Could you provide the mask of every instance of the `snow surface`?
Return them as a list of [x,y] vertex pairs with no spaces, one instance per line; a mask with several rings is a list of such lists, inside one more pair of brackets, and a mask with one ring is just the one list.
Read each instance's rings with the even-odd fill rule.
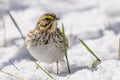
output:
[[[59,25],[60,30],[61,28],[61,24],[64,23],[65,27],[65,31],[68,38],[70,47],[68,50],[68,55],[71,71],[72,72],[68,75],[65,61],[60,62],[59,66],[60,68],[60,73],[56,75],[56,64],[54,63],[52,64],[40,63],[41,66],[47,70],[50,71],[52,76],[57,80],[67,80],[67,79],[69,75],[69,80],[120,80],[120,61],[118,61],[118,44],[120,36],[120,0],[22,0],[24,1],[18,0],[0,0],[0,8],[4,14],[4,18],[6,29],[6,33],[7,47],[3,47],[4,41],[4,29],[2,24],[0,20],[0,71],[5,71],[20,77],[26,80],[53,80],[45,74],[42,70],[38,69],[36,69],[36,66],[31,59],[33,59],[30,55],[25,46],[24,42],[12,21],[6,12],[10,9],[11,13],[20,27],[20,28],[24,35],[24,36],[28,35],[26,34],[35,27],[37,21],[42,14],[48,12],[52,12],[56,14],[60,18]],[[95,53],[102,61],[97,67],[96,69],[92,68],[92,64],[95,59],[83,46],[74,36],[76,35],[87,43],[87,44]],[[19,79],[0,72],[0,80],[19,80]]]

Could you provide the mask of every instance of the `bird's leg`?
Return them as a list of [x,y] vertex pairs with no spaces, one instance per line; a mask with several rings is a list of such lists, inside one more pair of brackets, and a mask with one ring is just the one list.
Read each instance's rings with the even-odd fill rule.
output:
[[57,75],[59,71],[58,61],[56,61],[57,69]]

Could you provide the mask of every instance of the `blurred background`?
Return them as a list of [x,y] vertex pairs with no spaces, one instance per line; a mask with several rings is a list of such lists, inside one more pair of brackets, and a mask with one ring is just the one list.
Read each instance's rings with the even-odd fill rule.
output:
[[[120,32],[120,4],[119,6],[120,0],[73,0],[21,0],[0,0],[0,40],[1,54],[5,51],[1,48],[4,46],[4,47],[8,46],[10,48],[13,46],[18,46],[18,51],[23,54],[28,52],[25,50],[23,50],[25,48],[24,43],[24,42],[19,31],[16,27],[9,14],[11,14],[22,33],[24,37],[26,36],[28,32],[34,28],[35,28],[37,22],[41,15],[45,13],[50,12],[55,13],[60,19],[58,25],[58,26],[61,30],[61,24],[64,23],[65,29],[66,34],[69,40],[70,49],[79,43],[79,41],[75,39],[76,34],[79,38],[80,38],[87,41],[89,45],[93,47],[94,50],[98,53],[105,55],[107,55],[103,53],[114,53],[118,54],[117,53],[117,47],[119,46],[116,46],[118,43]],[[112,58],[117,58],[117,55],[116,55],[112,54],[114,55],[108,55]],[[20,59],[23,58],[24,54]],[[22,46],[22,50],[21,47],[21,45]],[[24,51],[22,52],[21,51],[21,50]],[[19,48],[20,46],[20,50]]]
[[[56,14],[60,19],[58,25],[58,26],[61,30],[61,24],[63,23],[65,27],[65,31],[66,35],[68,38],[70,47],[68,51],[68,53],[73,53],[68,55],[71,59],[70,61],[72,65],[83,66],[90,66],[93,61],[95,58],[89,54],[88,53],[81,45],[79,41],[74,37],[77,36],[86,42],[99,57],[103,60],[117,59],[118,57],[118,43],[120,36],[120,0],[0,0],[0,59],[0,69],[5,69],[9,68],[5,66],[11,65],[10,60],[14,63],[17,62],[15,61],[20,62],[25,59],[31,58],[31,57],[27,51],[25,45],[24,41],[21,36],[20,31],[18,30],[9,14],[11,14],[17,24],[23,35],[25,37],[29,31],[35,28],[37,22],[41,15],[45,13],[51,12]],[[29,66],[25,66],[25,70],[27,67]],[[74,63],[79,63],[79,65]]]
[[[103,30],[106,29],[112,30],[115,34],[119,34],[120,30],[119,26],[120,24],[120,9],[119,0],[90,0],[92,1],[86,0],[46,0],[22,0],[24,1],[18,0],[0,0],[0,6],[1,14],[3,15],[4,23],[6,27],[6,38],[18,37],[21,35],[17,32],[16,31],[14,25],[11,21],[9,16],[8,15],[8,11],[12,14],[15,20],[19,26],[21,30],[24,35],[25,36],[28,32],[29,31],[35,27],[36,23],[39,18],[43,13],[50,12],[54,13],[60,18],[59,27],[61,27],[61,23],[63,22],[66,27],[66,34],[71,35],[69,34],[80,35],[82,39],[87,38],[93,38],[103,36]],[[1,36],[3,36],[4,30],[3,25],[1,20],[0,27],[0,32]],[[91,36],[87,36],[87,33],[91,33],[91,34]],[[91,32],[95,32],[97,34],[94,34]],[[0,41],[1,43],[1,39]]]
[[[70,30],[74,35],[74,33],[77,34],[81,32],[85,32],[89,27],[89,30],[104,29],[112,29],[117,35],[120,31],[119,27],[120,15],[120,9],[119,0],[90,0],[92,1],[86,0],[51,0],[22,0],[24,1],[18,0],[0,0],[0,8],[2,13],[4,17],[5,27],[9,26],[10,30],[14,28],[10,28],[12,24],[9,19],[7,15],[7,13],[9,10],[14,17],[17,23],[25,36],[31,28],[32,29],[34,27],[38,19],[42,14],[47,12],[51,12],[55,13],[58,17],[60,17],[62,22],[64,22],[65,26],[70,26],[65,28],[67,28],[66,31],[67,34],[70,34]],[[12,33],[9,34],[12,34],[14,31],[11,31]],[[2,28],[2,23],[1,26],[0,28]],[[8,32],[10,32],[9,31],[5,31]],[[14,35],[10,36],[12,37]],[[80,30],[77,29],[79,28]],[[26,31],[27,29],[28,31]],[[94,27],[96,28],[93,28]]]
[[[95,51],[99,53],[110,53],[117,53],[117,45],[116,47],[119,38],[120,32],[120,4],[119,6],[120,0],[73,0],[21,0],[0,0],[0,46],[1,48],[7,46],[11,47],[11,46],[15,45],[16,46],[22,46],[24,43],[23,38],[22,40],[21,35],[11,18],[8,14],[9,13],[11,14],[22,33],[24,37],[26,36],[29,31],[33,29],[36,25],[36,23],[40,16],[45,13],[50,12],[54,13],[60,18],[58,26],[61,30],[61,24],[64,23],[65,29],[66,34],[69,40],[69,44],[71,48],[79,43],[80,42],[73,37],[76,36],[76,35],[82,39],[88,41],[88,44],[95,48]],[[116,58],[117,55],[111,55],[112,58]],[[4,53],[3,49],[1,49],[1,53],[3,51]],[[95,42],[97,43],[92,43]],[[100,44],[103,43],[105,44]],[[100,47],[100,51],[99,49]]]

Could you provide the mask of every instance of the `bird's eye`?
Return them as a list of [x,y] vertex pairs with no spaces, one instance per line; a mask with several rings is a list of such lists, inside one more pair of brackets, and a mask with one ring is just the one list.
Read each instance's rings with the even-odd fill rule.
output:
[[44,18],[47,20],[49,20],[49,18]]

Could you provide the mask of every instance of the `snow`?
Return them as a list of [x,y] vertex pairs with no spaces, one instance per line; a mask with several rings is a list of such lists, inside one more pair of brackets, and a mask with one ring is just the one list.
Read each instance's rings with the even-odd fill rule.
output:
[[[0,21],[0,74],[0,80],[20,80],[14,76],[10,76],[1,72],[2,71],[4,71],[13,74],[22,78],[26,80],[53,80],[45,74],[42,70],[38,69],[36,69],[36,64],[32,61],[32,57],[27,50],[24,41],[21,37],[14,24],[6,12],[9,10],[15,19],[24,35],[24,36],[28,35],[26,34],[35,27],[37,21],[41,15],[47,12],[52,12],[54,13],[60,18],[58,27],[61,29],[62,22],[63,23],[64,23],[66,35],[68,38],[70,47],[69,47],[68,51],[68,55],[71,71],[70,75],[67,72],[67,66],[65,60],[61,61],[59,64],[60,73],[56,75],[56,65],[54,62],[53,64],[41,63],[40,64],[43,68],[51,72],[51,75],[57,80],[67,80],[68,77],[70,78],[68,80],[120,80],[120,62],[118,59],[118,44],[120,36],[120,0],[66,0],[51,0],[53,1],[47,0],[25,0],[21,2],[20,0],[0,0],[0,8],[4,14],[3,16],[4,18],[6,29],[6,33],[7,47],[3,47],[4,41],[4,29],[1,22],[1,18]],[[101,62],[96,68],[92,68],[92,64],[95,59],[95,57],[90,54],[80,42],[80,41],[75,38],[75,34],[76,35],[80,38],[85,41],[85,42],[94,52],[102,61]]]

